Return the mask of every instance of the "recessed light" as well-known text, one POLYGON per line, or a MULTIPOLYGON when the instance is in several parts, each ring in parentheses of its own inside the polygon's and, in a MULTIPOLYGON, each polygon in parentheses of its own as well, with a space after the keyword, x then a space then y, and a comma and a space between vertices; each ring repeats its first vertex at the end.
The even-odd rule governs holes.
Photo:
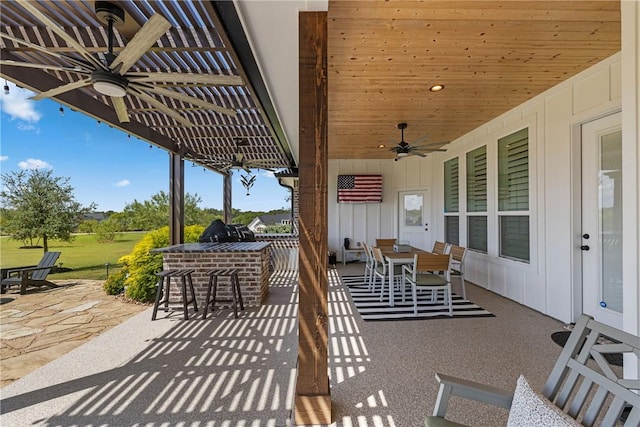
POLYGON ((443 90, 445 86, 444 85, 436 84, 438 85, 434 85, 429 88, 429 91, 433 92, 437 92, 443 90))
POLYGON ((385 148, 385 145, 384 144, 380 144, 379 146, 378 144, 378 148, 385 148))

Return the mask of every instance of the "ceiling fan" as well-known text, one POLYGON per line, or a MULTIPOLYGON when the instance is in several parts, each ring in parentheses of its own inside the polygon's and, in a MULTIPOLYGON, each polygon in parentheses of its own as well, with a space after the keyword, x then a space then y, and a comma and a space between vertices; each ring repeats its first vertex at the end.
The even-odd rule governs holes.
POLYGON ((0 37, 57 58, 60 65, 43 64, 5 60, 0 61, 0 65, 7 65, 56 71, 64 71, 78 76, 77 80, 51 89, 31 97, 37 100, 51 97, 80 88, 91 87, 100 94, 108 96, 120 122, 130 122, 129 114, 125 100, 127 95, 135 96, 186 126, 194 126, 189 120, 154 95, 175 99, 204 109, 231 116, 237 115, 235 110, 222 107, 179 91, 163 88, 164 84, 206 86, 227 85, 243 85, 242 77, 231 75, 217 75, 169 72, 132 71, 132 67, 172 26, 161 14, 154 14, 137 32, 123 49, 116 55, 113 50, 114 38, 114 27, 123 26, 125 15, 123 9, 117 5, 107 1, 95 1, 95 13, 99 20, 108 26, 108 52, 96 55, 90 52, 55 22, 39 10, 31 0, 16 0, 24 8, 64 41, 77 55, 64 54, 1 32, 0 37))
POLYGON ((256 159, 246 160, 244 153, 242 153, 241 147, 246 147, 250 145, 249 140, 242 138, 235 138, 234 141, 236 145, 236 152, 231 160, 223 160, 216 162, 223 172, 227 172, 232 169, 241 169, 251 174, 251 169, 263 169, 271 171, 275 171, 268 165, 269 161, 268 159, 256 159))
POLYGON ((395 146, 389 149, 396 154, 395 161, 397 161, 402 158, 410 155, 414 155, 424 157, 431 152, 445 152, 445 149, 435 148, 446 144, 446 142, 432 143, 422 146, 416 145, 427 139, 426 135, 420 138, 412 144, 408 143, 404 140, 404 130, 408 127, 407 123, 398 123, 397 127, 401 130, 401 141, 395 146))

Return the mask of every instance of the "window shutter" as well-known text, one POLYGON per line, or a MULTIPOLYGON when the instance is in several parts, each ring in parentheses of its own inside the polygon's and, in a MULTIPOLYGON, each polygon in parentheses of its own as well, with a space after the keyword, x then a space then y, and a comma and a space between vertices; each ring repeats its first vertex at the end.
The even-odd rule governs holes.
POLYGON ((459 212, 459 161, 457 157, 456 158, 449 160, 444 163, 444 183, 445 187, 444 196, 444 213, 452 213, 459 212))
POLYGON ((500 211, 525 211, 529 209, 529 167, 528 144, 528 129, 526 128, 520 131, 499 140, 498 143, 498 177, 499 193, 498 207, 500 211))
POLYGON ((467 153, 467 212, 487 212, 487 171, 486 146, 484 146, 467 153))

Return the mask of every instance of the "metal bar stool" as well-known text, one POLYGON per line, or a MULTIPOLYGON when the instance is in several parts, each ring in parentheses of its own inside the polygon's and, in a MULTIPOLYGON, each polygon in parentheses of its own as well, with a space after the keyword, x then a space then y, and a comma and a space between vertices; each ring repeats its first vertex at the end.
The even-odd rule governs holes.
POLYGON ((238 314, 237 306, 239 301, 241 311, 244 310, 243 300, 242 297, 238 277, 238 269, 216 269, 208 271, 209 279, 206 300, 202 318, 206 319, 208 309, 210 305, 213 312, 216 301, 221 302, 233 302, 234 317, 237 318, 238 314), (216 300, 217 294, 218 278, 220 277, 229 277, 230 281, 232 300, 216 300), (213 290, 213 297, 211 294, 213 290))
POLYGON ((188 304, 193 303, 194 311, 198 311, 197 303, 191 273, 195 272, 195 269, 177 269, 173 270, 164 270, 157 273, 158 279, 156 295, 152 317, 152 321, 156 319, 157 312, 160 304, 164 304, 164 310, 165 312, 169 310, 170 284, 172 278, 177 278, 181 279, 181 287, 183 311, 185 320, 188 320, 188 304), (191 295, 191 300, 187 299, 187 280, 188 282, 191 295))

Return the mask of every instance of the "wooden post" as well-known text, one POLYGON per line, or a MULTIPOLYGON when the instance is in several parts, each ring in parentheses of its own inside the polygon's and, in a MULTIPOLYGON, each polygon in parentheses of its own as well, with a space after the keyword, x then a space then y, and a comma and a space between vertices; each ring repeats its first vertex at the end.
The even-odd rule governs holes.
POLYGON ((226 174, 223 175, 223 218, 224 222, 228 224, 232 223, 232 177, 233 173, 231 169, 229 169, 226 174))
POLYGON ((169 152, 170 164, 170 208, 169 229, 170 245, 172 245, 184 243, 184 161, 181 155, 177 153, 169 152))
POLYGON ((299 223, 300 266, 299 277, 299 325, 298 370, 295 403, 295 424, 331 424, 331 406, 328 370, 328 286, 327 264, 328 250, 327 215, 327 182, 328 158, 327 139, 328 131, 327 108, 327 12, 300 12, 299 17, 299 60, 300 112, 299 223))

